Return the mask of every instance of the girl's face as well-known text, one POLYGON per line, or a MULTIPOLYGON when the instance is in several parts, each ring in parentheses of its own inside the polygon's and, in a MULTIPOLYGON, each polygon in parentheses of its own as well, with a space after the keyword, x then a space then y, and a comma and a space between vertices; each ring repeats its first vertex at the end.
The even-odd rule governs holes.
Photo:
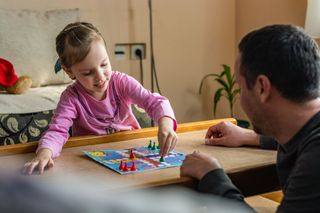
POLYGON ((105 92, 108 86, 111 75, 111 70, 112 72, 111 66, 107 52, 103 40, 99 39, 92 42, 90 50, 87 56, 81 62, 74 64, 71 68, 66 70, 67 74, 72 78, 73 77, 84 87, 86 91, 96 99, 101 100, 105 98, 106 92, 105 92))

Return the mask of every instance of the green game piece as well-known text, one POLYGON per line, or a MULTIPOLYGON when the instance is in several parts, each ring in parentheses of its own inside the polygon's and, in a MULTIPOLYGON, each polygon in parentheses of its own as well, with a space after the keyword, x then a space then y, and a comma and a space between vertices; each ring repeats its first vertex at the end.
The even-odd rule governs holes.
POLYGON ((156 146, 154 141, 153 143, 152 150, 156 150, 156 146))
POLYGON ((165 162, 164 158, 165 157, 161 156, 159 162, 165 162))
POLYGON ((152 148, 152 141, 151 139, 147 148, 150 149, 152 148))
POLYGON ((160 149, 160 144, 158 142, 157 149, 160 149))

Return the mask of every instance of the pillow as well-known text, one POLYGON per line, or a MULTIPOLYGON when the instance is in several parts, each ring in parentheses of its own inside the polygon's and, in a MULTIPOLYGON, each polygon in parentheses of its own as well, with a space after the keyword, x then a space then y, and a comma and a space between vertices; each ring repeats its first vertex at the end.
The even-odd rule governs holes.
POLYGON ((62 71, 57 74, 54 71, 54 65, 58 57, 55 50, 55 39, 59 32, 69 23, 74 22, 79 20, 79 10, 77 9, 42 11, 30 10, 16 10, 0 9, 0 57, 9 60, 14 66, 15 71, 18 76, 25 75, 31 76, 33 81, 32 87, 37 87, 47 85, 68 83, 72 80, 62 71))

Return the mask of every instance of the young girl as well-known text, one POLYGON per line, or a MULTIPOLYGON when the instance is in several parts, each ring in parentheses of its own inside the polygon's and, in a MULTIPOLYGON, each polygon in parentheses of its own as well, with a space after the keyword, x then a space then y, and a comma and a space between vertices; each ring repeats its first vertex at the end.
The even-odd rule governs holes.
POLYGON ((61 96, 56 110, 48 129, 40 139, 35 158, 29 162, 25 164, 22 173, 30 175, 37 168, 42 175, 45 167, 49 167, 53 166, 53 159, 58 157, 69 136, 68 130, 72 125, 72 130, 73 136, 96 134, 108 134, 124 130, 138 129, 140 127, 131 110, 131 104, 136 104, 144 109, 148 113, 151 118, 157 122, 159 126, 158 135, 158 140, 160 144, 160 155, 165 155, 175 147, 177 140, 177 136, 175 132, 176 126, 176 122, 173 111, 168 100, 156 93, 151 93, 133 78, 127 75, 116 71, 112 71, 108 55, 106 49, 106 44, 99 31, 91 24, 83 22, 68 24, 56 38, 56 48, 62 68, 75 82, 64 91, 61 96))

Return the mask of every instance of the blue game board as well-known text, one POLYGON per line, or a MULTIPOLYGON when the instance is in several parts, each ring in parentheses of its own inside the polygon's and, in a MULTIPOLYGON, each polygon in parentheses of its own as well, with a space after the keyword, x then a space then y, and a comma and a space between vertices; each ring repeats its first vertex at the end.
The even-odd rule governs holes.
POLYGON ((160 162, 159 149, 153 149, 146 147, 137 147, 135 148, 126 149, 118 150, 105 150, 87 151, 83 151, 86 155, 98 162, 111 169, 121 174, 131 174, 133 173, 166 168, 180 166, 185 158, 185 154, 180 152, 172 151, 168 155, 164 157, 164 162, 160 162), (124 171, 119 169, 122 160, 122 165, 127 164, 128 171, 124 171), (131 169, 133 161, 135 166, 136 170, 131 172, 131 169), (130 159, 130 153, 131 149, 135 157, 132 159, 130 159))

